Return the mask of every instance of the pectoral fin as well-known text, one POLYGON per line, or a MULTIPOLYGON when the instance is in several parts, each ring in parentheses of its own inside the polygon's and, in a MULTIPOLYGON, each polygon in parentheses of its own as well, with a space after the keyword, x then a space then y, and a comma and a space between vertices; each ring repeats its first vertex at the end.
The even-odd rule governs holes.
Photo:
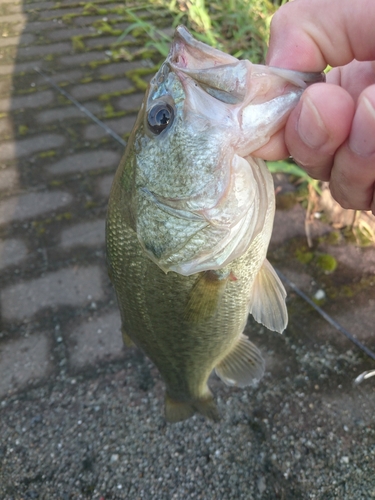
POLYGON ((214 271, 206 271, 199 274, 191 290, 185 309, 184 317, 187 321, 196 322, 204 321, 206 319, 212 316, 216 311, 221 298, 224 292, 229 275, 227 276, 222 276, 218 273, 214 271))
POLYGON ((288 320, 288 315, 285 302, 286 292, 284 287, 272 266, 266 259, 262 267, 257 276, 254 283, 250 299, 250 312, 256 321, 262 324, 271 330, 281 333, 286 327, 288 320))
POLYGON ((265 364, 262 356, 259 350, 245 335, 241 334, 239 339, 235 346, 223 360, 218 365, 215 369, 216 374, 218 375, 225 384, 233 386, 244 387, 249 385, 258 380, 263 376, 265 368, 265 364))

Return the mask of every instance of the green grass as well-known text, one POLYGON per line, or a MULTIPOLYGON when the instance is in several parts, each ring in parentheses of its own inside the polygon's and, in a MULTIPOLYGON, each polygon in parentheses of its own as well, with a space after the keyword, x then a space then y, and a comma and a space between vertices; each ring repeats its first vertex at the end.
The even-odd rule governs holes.
POLYGON ((184 24, 197 39, 226 52, 240 58, 248 59, 255 63, 264 62, 269 34, 270 19, 278 7, 269 0, 230 0, 211 2, 205 4, 204 0, 169 1, 165 0, 151 0, 149 9, 143 14, 136 8, 127 10, 127 15, 134 20, 124 32, 120 39, 131 33, 142 31, 146 32, 149 39, 146 43, 148 47, 153 47, 161 56, 166 57, 172 38, 171 30, 167 33, 162 29, 168 26, 173 28, 180 24, 184 24), (170 19, 172 23, 166 24, 164 19, 170 19), (154 16, 147 15, 147 11, 154 16), (150 18, 156 19, 151 22, 150 18))

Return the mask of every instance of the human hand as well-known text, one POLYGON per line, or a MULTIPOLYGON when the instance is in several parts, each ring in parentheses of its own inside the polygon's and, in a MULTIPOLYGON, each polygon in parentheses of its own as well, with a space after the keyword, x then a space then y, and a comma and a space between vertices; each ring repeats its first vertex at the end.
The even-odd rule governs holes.
POLYGON ((375 40, 374 32, 375 4, 373 0, 296 0, 281 7, 272 19, 270 45, 266 64, 302 71, 322 71, 329 63, 333 68, 327 75, 327 83, 314 84, 304 92, 299 103, 290 116, 284 129, 274 136, 268 144, 257 151, 258 155, 270 161, 290 156, 314 178, 329 182, 333 197, 345 208, 371 210, 375 214, 375 40))

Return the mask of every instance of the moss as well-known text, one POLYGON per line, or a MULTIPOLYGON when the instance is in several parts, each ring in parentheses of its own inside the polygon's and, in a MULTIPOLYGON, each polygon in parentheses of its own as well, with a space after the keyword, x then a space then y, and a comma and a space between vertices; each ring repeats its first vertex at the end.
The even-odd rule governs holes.
POLYGON ((104 108, 104 117, 107 118, 111 118, 123 116, 126 114, 126 111, 115 111, 112 105, 113 104, 107 103, 104 108))
POLYGON ((133 87, 119 91, 115 91, 107 93, 101 94, 98 98, 99 101, 105 101, 110 99, 113 97, 117 97, 134 93, 137 89, 133 87))
POLYGON ((93 81, 93 78, 91 77, 84 77, 84 78, 80 80, 81 85, 82 84, 89 83, 93 81))
POLYGON ((60 186, 64 183, 63 182, 62 180, 53 180, 49 182, 49 185, 54 187, 59 186, 60 186))
POLYGON ((352 287, 348 285, 345 285, 341 287, 341 291, 343 295, 349 298, 353 297, 355 295, 355 291, 354 287, 352 287))
POLYGON ((75 52, 84 52, 86 49, 85 45, 83 41, 83 36, 81 35, 76 35, 78 36, 73 36, 71 39, 73 48, 75 52))
POLYGON ((134 55, 122 46, 118 49, 112 49, 112 58, 116 60, 121 59, 123 59, 129 62, 133 61, 134 57, 134 55))
POLYGON ((24 89, 17 89, 14 93, 13 95, 25 95, 35 93, 38 91, 43 90, 47 88, 47 86, 43 86, 41 85, 37 87, 31 87, 24 89))
POLYGON ((46 61, 53 61, 54 57, 53 54, 48 54, 42 58, 46 61))
POLYGON ((73 19, 79 16, 79 13, 70 13, 66 14, 61 18, 64 23, 71 23, 73 19))
POLYGON ((87 209, 91 209, 96 207, 97 205, 97 203, 93 201, 87 201, 85 204, 84 208, 87 209))
POLYGON ((56 155, 56 151, 54 150, 47 150, 49 151, 44 151, 38 154, 40 155, 37 155, 41 158, 45 158, 52 157, 56 155))
POLYGON ((108 59, 104 59, 104 60, 97 61, 93 61, 88 64, 91 69, 95 69, 100 66, 111 63, 112 61, 108 59))
POLYGON ((102 8, 92 3, 88 3, 84 5, 82 14, 85 15, 102 15, 104 16, 109 13, 108 9, 102 8))
POLYGON ((61 214, 59 214, 54 218, 56 221, 67 220, 71 220, 73 216, 71 212, 65 212, 61 214))
MULTIPOLYGON (((115 29, 108 21, 109 20, 105 21, 102 20, 95 23, 94 24, 98 31, 98 33, 108 35, 116 36, 120 36, 123 32, 123 31, 119 29, 115 29)), ((117 19, 116 22, 118 22, 117 19)))
POLYGON ((295 255, 297 259, 297 260, 303 264, 308 264, 313 260, 314 256, 313 252, 309 251, 305 248, 299 248, 295 250, 295 255))
POLYGON ((148 84, 148 83, 143 80, 142 79, 143 76, 153 75, 157 70, 157 66, 155 66, 151 68, 138 68, 131 70, 130 70, 125 73, 126 77, 130 79, 133 82, 137 89, 143 91, 147 90, 148 84))
POLYGON ((113 75, 106 74, 101 76, 100 75, 100 80, 105 81, 111 80, 115 78, 113 75))
POLYGON ((34 221, 32 222, 32 226, 38 235, 41 235, 45 233, 48 225, 52 224, 58 221, 68 220, 72 220, 73 214, 70 212, 64 212, 53 217, 47 218, 43 220, 34 221))
POLYGON ((7 117, 9 115, 5 112, 1 112, 0 115, 0 119, 3 118, 7 117))
POLYGON ((327 274, 329 274, 335 271, 337 267, 337 260, 332 255, 328 254, 321 254, 317 256, 316 262, 317 266, 321 269, 327 274))
POLYGON ((319 243, 325 243, 329 245, 338 245, 342 240, 342 235, 340 231, 336 230, 334 230, 318 238, 319 243))
POLYGON ((20 135, 24 135, 29 131, 29 127, 26 125, 19 125, 18 128, 18 132, 20 135))
POLYGON ((46 229, 44 223, 46 221, 33 221, 32 224, 33 229, 35 230, 38 235, 41 235, 45 233, 46 229))

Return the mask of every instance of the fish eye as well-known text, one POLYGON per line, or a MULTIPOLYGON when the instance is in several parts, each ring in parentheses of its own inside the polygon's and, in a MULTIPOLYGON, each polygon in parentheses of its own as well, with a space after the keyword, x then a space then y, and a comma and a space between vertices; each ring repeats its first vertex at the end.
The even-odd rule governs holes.
POLYGON ((148 125, 151 131, 156 134, 159 134, 165 129, 173 122, 174 116, 174 112, 173 107, 166 103, 158 103, 152 106, 148 112, 148 125))

